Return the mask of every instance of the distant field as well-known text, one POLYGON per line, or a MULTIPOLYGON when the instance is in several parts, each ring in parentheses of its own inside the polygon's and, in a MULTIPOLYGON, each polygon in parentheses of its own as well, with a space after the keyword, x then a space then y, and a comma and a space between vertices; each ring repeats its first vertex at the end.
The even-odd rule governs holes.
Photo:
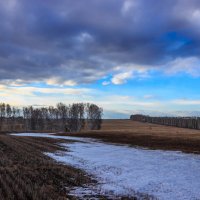
POLYGON ((200 130, 173 127, 146 123, 132 121, 130 120, 103 120, 102 130, 98 131, 84 131, 80 133, 72 134, 76 136, 98 138, 110 142, 130 144, 131 145, 136 145, 150 148, 155 149, 174 150, 178 150, 189 153, 200 153, 200 130))

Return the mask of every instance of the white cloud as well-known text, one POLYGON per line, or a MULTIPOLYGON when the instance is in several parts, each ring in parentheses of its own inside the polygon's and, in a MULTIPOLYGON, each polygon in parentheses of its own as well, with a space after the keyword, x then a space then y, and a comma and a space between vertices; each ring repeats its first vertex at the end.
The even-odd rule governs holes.
POLYGON ((49 106, 50 105, 54 105, 59 102, 63 102, 68 104, 76 102, 86 102, 88 98, 88 95, 93 95, 96 93, 94 89, 84 88, 59 88, 61 87, 54 88, 31 87, 28 86, 24 87, 19 87, 0 85, 0 102, 5 102, 15 106, 20 106, 29 105, 40 104, 49 106))
POLYGON ((63 80, 58 77, 53 77, 51 78, 46 80, 46 82, 48 85, 61 86, 74 86, 78 84, 73 80, 63 80))
POLYGON ((93 37, 88 33, 86 32, 84 32, 80 34, 77 38, 77 40, 83 43, 85 42, 89 42, 93 41, 93 37))
POLYGON ((103 81, 102 84, 104 86, 111 84, 110 83, 110 81, 103 81))
POLYGON ((117 85, 126 83, 128 79, 132 78, 133 76, 133 72, 131 71, 127 72, 124 72, 114 75, 112 79, 111 78, 112 83, 117 85))
POLYGON ((74 81, 72 80, 66 80, 68 81, 64 81, 63 85, 66 86, 74 86, 78 84, 74 81))
POLYGON ((200 105, 200 100, 194 100, 190 99, 192 100, 188 99, 176 99, 178 100, 174 100, 171 102, 176 104, 183 105, 200 105))
POLYGON ((92 92, 92 90, 87 88, 79 88, 81 89, 75 88, 50 88, 32 87, 10 87, 2 86, 1 89, 0 93, 2 96, 2 94, 10 96, 15 95, 21 95, 36 96, 35 93, 50 94, 71 95, 77 95, 86 94, 92 92))
POLYGON ((200 76, 200 59, 196 57, 189 57, 185 58, 177 58, 174 60, 167 63, 164 67, 164 71, 169 74, 176 74, 180 72, 184 72, 196 77, 200 76))
POLYGON ((155 98, 155 96, 150 94, 146 94, 148 95, 144 95, 144 99, 150 99, 155 98))
POLYGON ((5 7, 3 8, 10 12, 11 15, 12 13, 16 8, 18 2, 16 1, 18 0, 7 0, 6 5, 5 3, 3 7, 5 7))
POLYGON ((149 78, 150 76, 150 72, 153 71, 159 71, 169 75, 175 75, 182 72, 190 75, 194 77, 199 77, 200 75, 200 60, 198 57, 193 56, 189 57, 178 57, 161 65, 144 65, 130 64, 126 64, 114 67, 113 70, 115 72, 122 71, 124 71, 113 76, 112 83, 117 84, 121 84, 126 83, 126 81, 134 76, 134 78, 141 79, 149 78))
POLYGON ((133 8, 136 7, 137 2, 133 0, 125 0, 121 11, 123 13, 121 14, 126 14, 130 11, 134 12, 133 11, 133 8))

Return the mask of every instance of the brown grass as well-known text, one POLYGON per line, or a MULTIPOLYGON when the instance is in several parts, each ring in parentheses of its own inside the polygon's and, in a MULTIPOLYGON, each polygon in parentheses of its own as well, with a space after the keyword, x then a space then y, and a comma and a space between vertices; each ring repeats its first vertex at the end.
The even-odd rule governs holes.
POLYGON ((200 130, 173 127, 146 123, 131 121, 133 120, 104 120, 101 131, 84 131, 80 133, 74 134, 72 135, 75 136, 89 137, 101 139, 107 142, 111 142, 145 147, 153 149, 173 150, 177 150, 189 153, 200 153, 200 130))
POLYGON ((61 165, 55 162, 48 157, 43 154, 42 155, 42 151, 54 152, 60 148, 54 142, 59 142, 51 139, 20 137, 9 136, 1 134, 0 137, 0 197, 1 200, 22 200, 29 199, 27 200, 60 199, 67 199, 67 188, 71 189, 70 188, 74 186, 79 186, 86 183, 92 181, 81 171, 68 166, 61 165))

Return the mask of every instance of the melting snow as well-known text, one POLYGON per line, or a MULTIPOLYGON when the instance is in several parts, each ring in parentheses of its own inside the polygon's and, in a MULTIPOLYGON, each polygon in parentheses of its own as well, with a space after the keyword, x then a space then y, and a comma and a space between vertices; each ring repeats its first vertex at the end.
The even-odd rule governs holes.
MULTIPOLYGON (((112 193, 116 195, 126 195, 130 196, 136 192, 152 195, 161 200, 170 200, 174 199, 179 200, 194 200, 200 199, 200 155, 186 154, 180 152, 143 149, 104 143, 100 142, 101 141, 85 138, 81 138, 66 136, 60 136, 44 134, 30 134, 25 133, 19 135, 24 136, 46 137, 76 140, 74 143, 64 143, 60 144, 70 150, 63 153, 45 153, 49 156, 58 161, 84 170, 88 173, 96 177, 99 183, 99 189, 102 194, 112 193)), ((80 192, 80 187, 76 190, 80 192)))

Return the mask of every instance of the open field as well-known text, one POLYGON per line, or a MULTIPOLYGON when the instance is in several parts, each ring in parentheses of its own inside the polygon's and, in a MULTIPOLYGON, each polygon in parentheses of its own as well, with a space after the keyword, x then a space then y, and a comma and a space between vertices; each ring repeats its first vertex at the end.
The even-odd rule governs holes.
POLYGON ((86 130, 80 133, 73 134, 73 136, 89 137, 101 139, 107 142, 111 142, 118 143, 127 144, 145 147, 153 149, 174 150, 178 150, 189 153, 200 153, 200 130, 196 130, 190 129, 159 125, 139 122, 128 120, 103 120, 102 129, 99 131, 88 131, 86 130))
POLYGON ((54 152, 57 150, 63 150, 55 143, 62 140, 54 140, 47 138, 36 138, 18 137, 1 134, 0 137, 0 200, 32 200, 59 199, 74 199, 71 197, 67 197, 68 189, 75 186, 79 186, 86 183, 91 182, 90 178, 89 178, 81 171, 68 166, 65 166, 57 163, 51 159, 47 156, 46 156, 41 152, 54 152))
POLYGON ((172 151, 154 150, 147 149, 125 145, 120 145, 112 143, 108 143, 95 139, 81 137, 63 136, 41 133, 23 133, 21 134, 16 134, 20 137, 26 136, 39 138, 37 137, 60 139, 66 139, 59 145, 62 146, 62 151, 51 152, 45 154, 57 161, 57 162, 83 170, 96 180, 96 184, 90 184, 85 187, 79 187, 71 189, 71 194, 77 197, 85 197, 83 199, 93 199, 91 198, 87 198, 89 193, 96 196, 107 195, 107 198, 115 200, 125 196, 130 197, 137 197, 134 199, 143 200, 150 199, 169 200, 173 199, 180 200, 186 199, 190 200, 195 199, 199 199, 200 193, 199 189, 200 187, 199 165, 200 159, 200 155, 172 151), (73 140, 75 142, 69 142, 69 140, 73 140))
MULTIPOLYGON (((62 143, 69 144, 75 142, 70 139, 65 139, 42 137, 20 137, 2 133, 0 135, 0 200, 49 200, 66 199, 73 200, 78 199, 94 199, 94 198, 102 200, 107 199, 111 199, 102 194, 87 194, 82 198, 78 197, 71 192, 75 188, 79 188, 98 184, 96 180, 80 169, 75 168, 72 166, 62 164, 49 157, 47 153, 66 152, 66 147, 65 149, 58 144, 62 143)), ((136 200, 136 197, 126 197, 124 196, 116 199, 131 200, 136 200)), ((145 200, 149 199, 147 195, 143 195, 145 200)), ((42 133, 43 136, 46 133, 42 133)))
MULTIPOLYGON (((164 179, 165 175, 165 165, 169 165, 167 169, 171 167, 170 173, 174 170, 172 177, 172 184, 174 180, 173 174, 177 176, 179 168, 178 161, 182 167, 182 172, 183 176, 180 176, 179 184, 188 184, 188 177, 192 180, 193 174, 187 174, 188 165, 183 163, 190 163, 190 158, 193 163, 193 170, 196 171, 196 167, 199 158, 185 155, 183 160, 181 161, 183 155, 174 153, 156 152, 147 151, 143 153, 143 150, 114 145, 109 146, 109 144, 90 142, 82 142, 79 137, 75 143, 73 137, 69 140, 64 137, 56 138, 59 135, 68 135, 65 133, 62 134, 58 133, 53 136, 54 138, 45 137, 40 137, 12 136, 1 132, 0 137, 0 199, 4 200, 23 200, 28 199, 32 200, 41 199, 80 199, 74 195, 70 195, 70 191, 77 187, 80 188, 87 185, 96 185, 99 181, 90 177, 90 172, 94 172, 94 174, 102 176, 103 172, 107 181, 113 173, 117 184, 117 176, 121 182, 124 177, 124 184, 118 186, 122 188, 131 177, 131 181, 136 180, 139 173, 146 173, 145 177, 138 176, 144 178, 144 182, 140 183, 140 179, 133 183, 140 188, 140 184, 147 184, 147 190, 139 191, 138 195, 142 196, 139 199, 149 199, 148 195, 149 187, 153 189, 157 187, 156 184, 166 184, 164 179), (120 167, 118 157, 119 151, 122 155, 126 155, 126 161, 132 160, 131 163, 127 162, 126 166, 121 165, 120 174, 116 170, 120 167), (161 183, 157 180, 158 176, 153 176, 155 168, 163 169, 160 173, 161 183), (55 161, 60 159, 66 164, 64 165, 55 161), (99 166, 95 166, 96 158, 98 158, 99 166), (138 160, 137 153, 142 154, 138 160), (116 159, 111 162, 107 162, 112 158, 116 159), (125 174, 131 170, 131 175, 125 174), (60 144, 65 144, 65 148, 59 145, 60 144), (152 180, 156 181, 152 186, 152 180), (92 163, 87 166, 87 162, 92 163), (132 165, 132 163, 137 163, 137 165, 132 165), (126 169, 130 165, 130 170, 126 169), (152 168, 152 172, 147 170, 152 168), (85 160, 82 164, 81 159, 85 160), (185 174, 186 178, 182 180, 185 174), (127 150, 127 153, 122 152, 127 150), (97 153, 100 156, 96 157, 97 153), (101 159, 100 155, 104 156, 101 159)), ((101 131, 89 131, 85 130, 80 133, 74 133, 70 136, 78 136, 102 139, 102 141, 123 144, 127 144, 131 146, 138 146, 147 147, 153 149, 174 150, 178 150, 189 153, 200 153, 200 131, 145 123, 137 122, 129 120, 104 120, 101 131)), ((99 199, 113 199, 107 197, 102 194, 91 194, 89 198, 81 198, 84 199, 91 199, 96 196, 99 199)), ((134 197, 122 197, 119 199, 137 199, 134 197)), ((196 185, 192 185, 192 188, 198 187, 198 181, 196 185)), ((198 195, 196 189, 193 195, 198 195)), ((184 194, 186 197, 189 193, 184 194)), ((175 195, 173 193, 167 195, 175 195)))

